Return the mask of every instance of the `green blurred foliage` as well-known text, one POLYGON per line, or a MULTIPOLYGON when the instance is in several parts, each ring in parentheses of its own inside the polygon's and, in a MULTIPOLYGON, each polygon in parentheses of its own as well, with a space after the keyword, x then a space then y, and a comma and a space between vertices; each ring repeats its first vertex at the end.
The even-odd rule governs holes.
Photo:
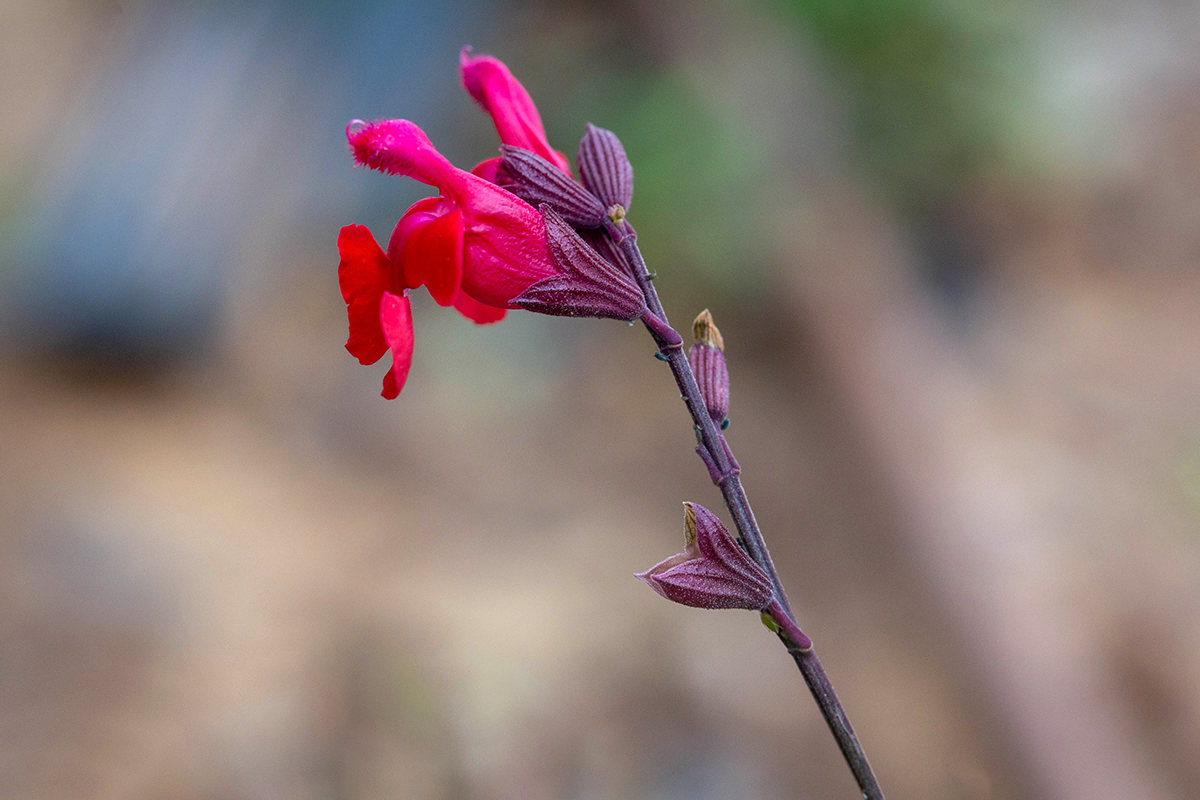
MULTIPOLYGON (((725 69, 722 58, 789 64, 776 53, 741 50, 735 55, 695 52, 687 58, 673 57, 653 25, 632 29, 624 23, 637 13, 576 7, 560 15, 520 17, 510 36, 541 30, 523 49, 500 48, 541 104, 551 140, 572 158, 585 120, 613 130, 620 136, 635 167, 635 195, 630 217, 651 268, 659 272, 669 312, 683 313, 722 297, 734 304, 759 305, 770 284, 782 198, 794 205, 796 184, 788 172, 801 166, 762 133, 771 126, 702 83, 725 69)), ((852 181, 865 176, 881 198, 918 229, 927 227, 959 187, 979 175, 1037 163, 1039 143, 1027 124, 1036 111, 1028 88, 1034 70, 1030 44, 1035 27, 1027 0, 975 4, 960 0, 704 0, 679 9, 695 27, 738 25, 755 32, 782 26, 785 35, 763 42, 763 47, 801 47, 802 62, 819 72, 814 81, 836 101, 807 109, 821 113, 841 108, 847 116, 830 125, 847 136, 834 150, 848 161, 830 170, 852 181)), ((722 41, 738 40, 726 27, 712 27, 722 41)), ((785 104, 784 115, 805 106, 785 104)))
POLYGON ((618 132, 635 169, 635 193, 630 216, 639 233, 639 242, 650 266, 671 281, 671 301, 689 307, 714 291, 734 299, 753 297, 761 288, 770 256, 769 215, 764 207, 768 199, 760 190, 771 166, 766 144, 758 139, 751 124, 705 94, 692 81, 668 67, 658 71, 592 74, 592 79, 578 86, 565 106, 579 109, 578 119, 586 119, 618 132))
POLYGON ((856 150, 885 196, 905 210, 921 210, 950 193, 955 185, 978 171, 997 168, 1022 149, 1018 142, 1021 93, 1030 65, 1024 48, 1031 8, 1021 0, 996 0, 982 4, 958 0, 771 0, 795 20, 820 51, 850 104, 856 150))

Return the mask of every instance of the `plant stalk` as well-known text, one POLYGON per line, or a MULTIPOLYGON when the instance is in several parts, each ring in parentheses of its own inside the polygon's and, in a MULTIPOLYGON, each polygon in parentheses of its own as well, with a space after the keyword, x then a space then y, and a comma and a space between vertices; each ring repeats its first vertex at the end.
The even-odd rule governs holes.
MULTIPOLYGON (((679 336, 664 337, 661 329, 670 327, 651 275, 636 243, 636 234, 628 222, 608 223, 606 230, 630 265, 635 279, 643 292, 648 307, 662 325, 647 323, 647 327, 671 370, 696 429, 700 454, 708 466, 714 482, 720 489, 746 551, 769 575, 776 594, 776 601, 793 625, 797 622, 740 480, 740 469, 722 432, 709 415, 679 336)), ((884 800, 883 793, 832 685, 812 648, 800 649, 780 630, 777 634, 791 654, 817 704, 866 800, 884 800)))

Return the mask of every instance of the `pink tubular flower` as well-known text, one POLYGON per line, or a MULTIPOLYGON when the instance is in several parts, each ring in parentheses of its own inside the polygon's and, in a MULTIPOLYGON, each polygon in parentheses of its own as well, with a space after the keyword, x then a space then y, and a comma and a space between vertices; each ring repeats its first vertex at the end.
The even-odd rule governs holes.
POLYGON ((527 203, 482 177, 459 169, 438 153, 420 128, 404 119, 370 123, 352 122, 346 131, 356 162, 392 175, 406 175, 438 188, 442 195, 417 201, 398 221, 385 254, 364 226, 346 226, 339 237, 339 282, 348 308, 350 335, 346 348, 364 364, 374 363, 390 348, 393 353, 393 366, 384 379, 383 397, 395 398, 403 386, 412 358, 413 336, 408 291, 425 284, 439 305, 451 305, 478 324, 502 320, 510 301, 537 281, 557 273, 547 245, 545 226, 541 214, 527 203))
POLYGON ((443 196, 419 201, 404 214, 388 247, 411 288, 433 279, 434 298, 447 306, 455 301, 450 287, 460 287, 468 296, 486 305, 501 309, 532 283, 556 273, 546 242, 545 226, 538 211, 509 192, 484 179, 455 167, 434 148, 420 128, 406 120, 392 120, 352 125, 348 130, 349 145, 358 163, 391 175, 405 175, 438 188, 443 196))
MULTIPOLYGON (((570 166, 565 156, 549 145, 539 113, 528 93, 502 62, 489 55, 473 55, 471 47, 467 45, 460 53, 460 72, 463 85, 468 92, 492 118, 502 143, 534 152, 552 163, 564 172, 570 174, 570 166)), ((474 173, 493 179, 498 159, 489 159, 476 167, 474 173)))
MULTIPOLYGON (((398 220, 385 254, 364 226, 346 226, 339 237, 339 282, 348 308, 350 335, 346 348, 364 364, 374 363, 390 348, 394 362, 385 379, 383 396, 396 398, 405 381, 412 358, 413 334, 408 291, 424 285, 438 304, 453 307, 479 325, 500 321, 514 299, 534 284, 558 273, 548 245, 546 227, 540 211, 494 182, 500 159, 488 159, 469 172, 456 168, 435 149, 421 129, 405 119, 366 123, 355 119, 347 128, 348 143, 357 163, 393 175, 405 175, 438 188, 440 195, 418 201, 398 220)), ((502 142, 540 154, 569 176, 567 158, 549 146, 539 114, 527 92, 500 61, 489 56, 471 56, 469 46, 459 55, 463 85, 492 117, 502 142)))

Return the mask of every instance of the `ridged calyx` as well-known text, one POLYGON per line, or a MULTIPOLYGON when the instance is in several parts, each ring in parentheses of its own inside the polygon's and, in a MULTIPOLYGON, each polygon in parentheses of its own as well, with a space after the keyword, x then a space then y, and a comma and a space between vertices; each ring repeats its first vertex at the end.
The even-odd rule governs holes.
POLYGON ((665 598, 687 606, 710 609, 731 609, 766 610, 772 606, 774 599, 772 583, 766 572, 746 554, 715 515, 704 507, 691 503, 685 503, 685 550, 636 576, 665 598))
POLYGON ((603 258, 548 204, 541 204, 540 209, 544 220, 550 252, 559 272, 532 285, 512 301, 512 305, 534 312, 557 316, 609 318, 630 321, 640 318, 647 312, 645 299, 639 287, 627 276, 603 258))
POLYGON ((715 325, 709 311, 705 309, 694 321, 693 334, 696 341, 689 351, 688 357, 708 413, 714 423, 721 425, 727 417, 729 409, 729 379, 725 356, 723 351, 724 343, 719 330, 715 325))
POLYGON ((578 147, 577 164, 585 188, 598 198, 608 212, 609 217, 615 222, 620 222, 630 207, 633 191, 633 169, 617 136, 611 132, 588 123, 586 133, 578 147))
POLYGON ((496 174, 496 183, 537 208, 544 203, 550 206, 567 222, 573 226, 584 228, 597 228, 604 224, 606 209, 596 197, 556 166, 541 156, 522 148, 505 145, 501 147, 502 156, 496 174))

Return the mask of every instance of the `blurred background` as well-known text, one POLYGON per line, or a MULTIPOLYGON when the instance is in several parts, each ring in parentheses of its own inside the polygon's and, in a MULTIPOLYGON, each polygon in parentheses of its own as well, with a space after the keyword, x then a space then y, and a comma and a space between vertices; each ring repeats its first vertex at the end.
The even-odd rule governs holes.
POLYGON ((1200 797, 1200 7, 1190 2, 887 0, 524 1, 511 2, 0 0, 0 788, 3 798, 536 800, 854 798, 856 789, 793 664, 750 613, 688 610, 662 601, 631 576, 681 548, 683 499, 719 507, 670 376, 641 329, 520 314, 483 329, 417 298, 415 367, 399 401, 378 397, 385 364, 362 368, 342 349, 347 329, 336 277, 338 227, 366 223, 380 240, 426 186, 353 168, 342 133, 349 118, 409 117, 462 167, 495 154, 495 131, 458 85, 457 52, 464 43, 504 59, 537 99, 552 142, 571 156, 587 120, 619 132, 636 169, 632 220, 677 328, 708 306, 724 332, 733 382, 730 438, 778 567, 890 798, 1098 800, 1200 797))

